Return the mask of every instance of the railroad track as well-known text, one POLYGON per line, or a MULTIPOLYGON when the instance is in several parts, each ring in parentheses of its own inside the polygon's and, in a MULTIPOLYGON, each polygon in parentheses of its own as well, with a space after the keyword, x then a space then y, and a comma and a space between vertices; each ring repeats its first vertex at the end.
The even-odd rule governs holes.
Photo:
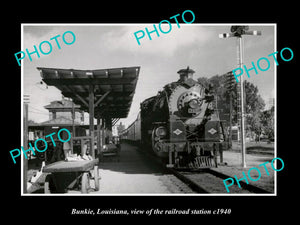
POLYGON ((224 185, 223 180, 229 178, 234 178, 232 177, 212 169, 203 169, 195 171, 187 170, 177 170, 173 168, 166 168, 164 163, 158 158, 146 151, 139 151, 144 154, 151 160, 158 164, 171 173, 192 189, 196 193, 226 194, 269 194, 272 193, 259 187, 247 183, 243 181, 240 181, 241 189, 235 182, 230 188, 230 192, 228 193, 224 185))
MULTIPOLYGON (((225 174, 219 172, 212 169, 204 169, 196 171, 181 171, 174 169, 169 169, 169 171, 182 181, 188 185, 194 192, 199 193, 225 194, 227 194, 227 192, 224 185, 223 180, 231 177, 225 174)), ((236 184, 230 187, 230 194, 270 194, 270 192, 256 186, 247 183, 242 181, 240 181, 241 188, 236 184)))

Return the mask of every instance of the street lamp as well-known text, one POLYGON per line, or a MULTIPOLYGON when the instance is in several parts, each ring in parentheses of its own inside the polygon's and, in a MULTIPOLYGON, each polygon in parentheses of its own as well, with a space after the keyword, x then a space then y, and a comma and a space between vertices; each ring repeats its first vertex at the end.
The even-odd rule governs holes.
MULTIPOLYGON (((237 50, 238 52, 237 56, 238 58, 238 65, 242 70, 243 60, 243 46, 242 35, 261 35, 261 31, 255 31, 257 30, 249 31, 249 26, 231 26, 231 30, 230 28, 231 33, 225 33, 219 34, 219 38, 225 38, 234 37, 238 38, 237 50)), ((245 123, 244 102, 244 85, 243 78, 241 75, 240 84, 240 98, 241 114, 240 118, 241 130, 241 137, 242 157, 242 167, 246 168, 246 162, 245 157, 246 153, 245 138, 245 123)))

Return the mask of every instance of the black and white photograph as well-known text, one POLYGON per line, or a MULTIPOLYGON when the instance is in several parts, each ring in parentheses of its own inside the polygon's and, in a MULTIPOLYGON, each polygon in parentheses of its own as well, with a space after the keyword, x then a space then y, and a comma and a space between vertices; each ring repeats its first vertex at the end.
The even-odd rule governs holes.
POLYGON ((8 218, 20 218, 23 223, 100 223, 104 221, 125 223, 137 220, 149 222, 166 217, 168 224, 173 219, 181 223, 215 223, 215 219, 222 223, 271 223, 283 218, 289 221, 296 215, 297 206, 293 206, 297 195, 297 103, 297 51, 296 43, 297 33, 292 4, 281 3, 280 10, 275 10, 274 4, 266 6, 249 1, 243 5, 226 2, 219 3, 215 2, 209 7, 199 2, 198 7, 184 6, 175 3, 165 6, 139 2, 135 7, 127 1, 124 6, 116 2, 114 7, 108 7, 101 2, 94 4, 86 2, 65 8, 61 6, 44 8, 40 5, 36 11, 21 7, 13 13, 9 10, 3 21, 3 48, 2 103, 4 115, 3 136, 2 188, 4 210, 2 214, 8 218))
MULTIPOLYGON (((22 66, 23 80, 23 133, 25 146, 32 145, 23 161, 23 192, 27 195, 107 195, 276 195, 276 173, 285 167, 283 160, 276 157, 276 135, 275 130, 276 110, 276 62, 271 54, 276 52, 276 24, 172 24, 167 21, 158 25, 150 24, 43 24, 22 24, 23 52, 17 55, 22 66)), ((286 49, 286 60, 292 58, 292 50, 286 49)))

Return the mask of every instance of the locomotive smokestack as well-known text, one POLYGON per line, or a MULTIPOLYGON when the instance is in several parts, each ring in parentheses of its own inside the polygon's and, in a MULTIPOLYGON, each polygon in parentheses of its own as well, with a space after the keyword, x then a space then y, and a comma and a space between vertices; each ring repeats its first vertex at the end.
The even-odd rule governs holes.
POLYGON ((179 81, 183 82, 187 80, 188 79, 193 79, 193 74, 196 72, 188 67, 190 66, 188 66, 187 69, 182 69, 177 72, 180 76, 180 77, 179 81))

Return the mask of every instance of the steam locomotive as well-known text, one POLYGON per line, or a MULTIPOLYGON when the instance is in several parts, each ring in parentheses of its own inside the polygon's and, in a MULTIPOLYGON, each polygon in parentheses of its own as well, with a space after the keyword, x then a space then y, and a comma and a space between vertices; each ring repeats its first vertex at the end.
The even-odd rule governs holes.
POLYGON ((140 106, 140 112, 137 118, 127 129, 122 132, 121 138, 133 141, 139 141, 143 147, 149 146, 151 150, 160 158, 166 159, 167 163, 167 167, 186 168, 204 168, 217 167, 217 153, 228 148, 228 139, 225 127, 225 123, 219 119, 215 103, 215 99, 212 84, 207 87, 193 79, 194 71, 188 67, 178 71, 180 78, 179 80, 166 85, 158 94, 143 101, 140 106))

